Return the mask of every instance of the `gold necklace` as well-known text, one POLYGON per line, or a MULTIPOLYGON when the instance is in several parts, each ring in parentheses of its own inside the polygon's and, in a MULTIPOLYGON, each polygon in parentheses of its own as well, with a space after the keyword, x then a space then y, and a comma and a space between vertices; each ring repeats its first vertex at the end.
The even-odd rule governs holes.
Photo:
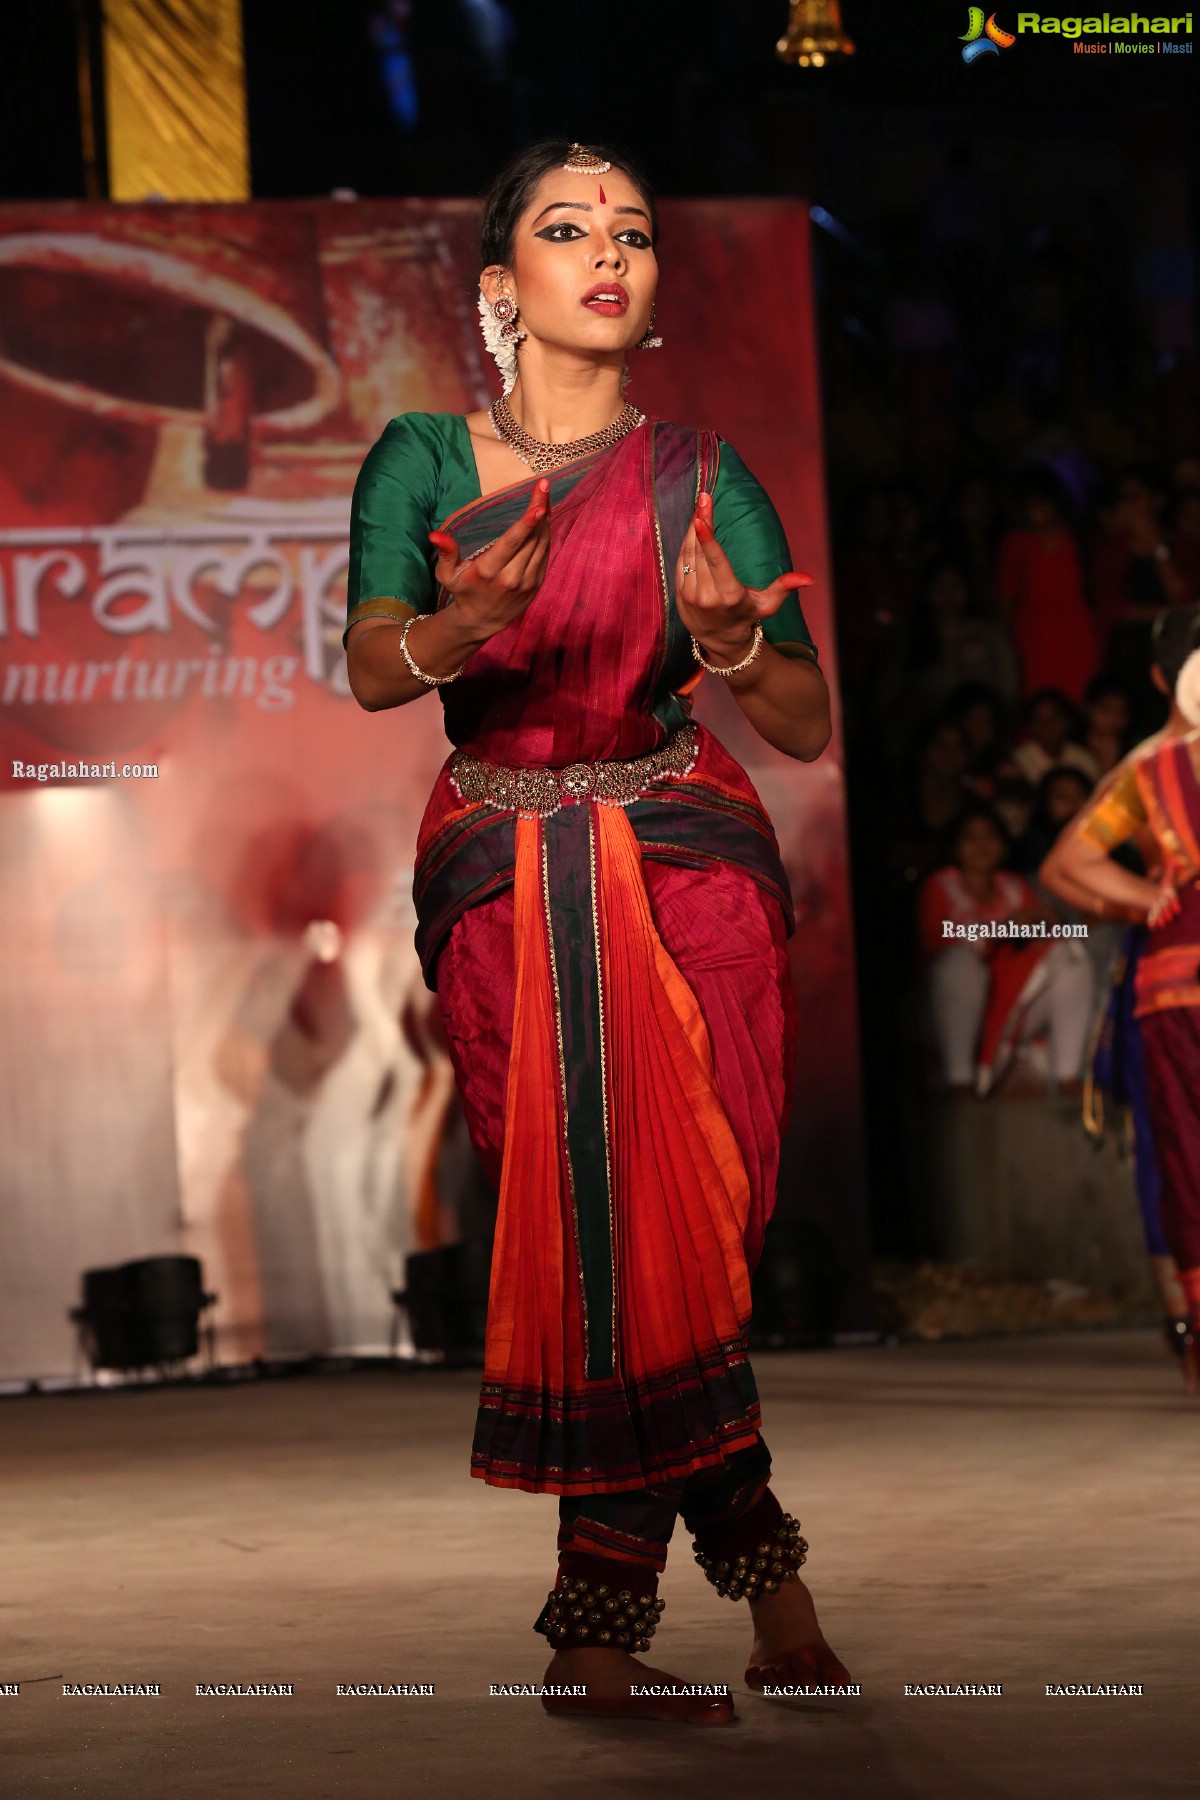
POLYGON ((489 411, 494 431, 499 439, 508 445, 515 455, 539 474, 554 470, 591 453, 609 448, 642 423, 646 415, 627 402, 617 418, 600 431, 566 443, 547 443, 535 438, 524 430, 513 416, 505 396, 494 401, 489 411))

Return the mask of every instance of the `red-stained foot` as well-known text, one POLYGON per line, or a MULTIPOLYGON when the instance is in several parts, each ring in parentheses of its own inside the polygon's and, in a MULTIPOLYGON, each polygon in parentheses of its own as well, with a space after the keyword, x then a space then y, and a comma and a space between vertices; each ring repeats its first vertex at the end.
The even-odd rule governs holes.
POLYGON ((749 1602, 755 1635, 745 1678, 747 1686, 757 1691, 768 1685, 850 1685, 853 1679, 822 1635, 811 1594, 797 1575, 785 1576, 776 1590, 749 1602))

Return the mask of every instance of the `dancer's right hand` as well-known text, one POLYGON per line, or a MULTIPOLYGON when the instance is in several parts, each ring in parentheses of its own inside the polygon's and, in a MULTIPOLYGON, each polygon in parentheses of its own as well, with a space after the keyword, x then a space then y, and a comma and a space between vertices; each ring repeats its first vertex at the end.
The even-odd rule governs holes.
POLYGON ((469 634, 483 642, 521 616, 538 590, 546 570, 550 540, 549 481, 542 477, 535 483, 525 513, 491 545, 473 557, 462 560, 457 543, 450 534, 436 531, 428 535, 439 552, 435 573, 438 584, 453 597, 454 606, 469 634))

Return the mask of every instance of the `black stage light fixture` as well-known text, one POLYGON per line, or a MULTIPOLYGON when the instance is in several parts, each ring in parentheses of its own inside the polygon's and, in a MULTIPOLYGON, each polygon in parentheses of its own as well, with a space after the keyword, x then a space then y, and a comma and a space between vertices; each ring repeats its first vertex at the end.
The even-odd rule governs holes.
MULTIPOLYGON (((195 1257, 172 1255, 135 1260, 119 1266, 84 1271, 82 1304, 68 1313, 77 1330, 81 1349, 93 1372, 102 1369, 128 1373, 153 1368, 165 1375, 177 1371, 200 1350, 200 1316, 215 1304, 217 1296, 204 1291, 201 1262, 195 1257)), ((212 1332, 206 1333, 208 1360, 212 1364, 212 1332)))
MULTIPOLYGON (((482 1362, 485 1335, 490 1264, 490 1246, 472 1240, 464 1240, 451 1245, 411 1253, 405 1259, 405 1289, 393 1291, 394 1306, 406 1308, 413 1345, 417 1351, 473 1364, 482 1362)), ((395 1351, 398 1313, 393 1324, 392 1347, 395 1351)))

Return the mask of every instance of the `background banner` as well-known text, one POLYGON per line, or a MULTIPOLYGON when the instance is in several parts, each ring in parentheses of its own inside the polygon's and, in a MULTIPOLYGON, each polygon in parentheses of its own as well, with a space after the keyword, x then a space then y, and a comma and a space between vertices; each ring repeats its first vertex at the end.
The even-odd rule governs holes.
MULTIPOLYGON (((470 410, 497 392, 478 329, 474 203, 330 201, 220 206, 0 207, 0 1103, 0 1377, 69 1372, 75 1359, 68 1311, 84 1268, 174 1252, 202 1257, 224 1358, 383 1347, 406 1251, 454 1236, 453 1204, 475 1180, 435 1012, 416 965, 410 888, 416 824, 448 747, 435 700, 369 716, 348 695, 342 646, 349 496, 361 458, 388 419, 407 410, 470 410)), ((665 203, 659 352, 635 356, 633 398, 651 414, 715 426, 737 447, 777 501, 798 566, 817 577, 803 599, 827 675, 835 681, 806 214, 798 202, 665 203)), ((840 1324, 864 1324, 866 1255, 840 740, 812 767, 779 756, 755 736, 728 695, 703 682, 696 709, 750 771, 776 824, 799 908, 792 960, 802 1016, 796 1105, 781 1181, 781 1213, 824 1225, 847 1273, 840 1324)))

